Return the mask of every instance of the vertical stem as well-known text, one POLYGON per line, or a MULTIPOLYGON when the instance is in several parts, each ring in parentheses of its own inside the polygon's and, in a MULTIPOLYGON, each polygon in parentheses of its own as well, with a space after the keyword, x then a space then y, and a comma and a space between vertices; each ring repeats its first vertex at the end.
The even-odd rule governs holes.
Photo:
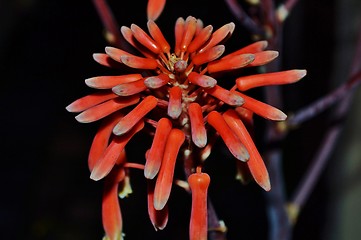
MULTIPOLYGON (((284 182, 282 165, 283 159, 282 149, 279 147, 275 147, 266 152, 265 159, 269 172, 272 190, 266 194, 267 208, 269 227, 269 233, 268 240, 287 240, 291 238, 292 229, 286 210, 285 182, 284 182)), ((283 36, 282 27, 276 19, 275 10, 273 2, 269 0, 264 0, 263 6, 268 24, 271 28, 270 48, 281 52, 282 48, 282 38, 283 36)), ((277 107, 282 108, 283 102, 281 91, 279 86, 271 86, 266 88, 265 89, 265 98, 267 103, 277 107)), ((270 123, 267 126, 266 144, 271 144, 279 141, 283 139, 285 135, 275 131, 275 125, 270 123)), ((280 58, 267 65, 267 72, 274 72, 279 71, 281 61, 280 58)))
POLYGON ((285 208, 285 201, 286 203, 284 188, 284 181, 282 171, 282 154, 280 150, 276 148, 276 150, 268 152, 265 156, 269 162, 268 169, 270 176, 272 190, 266 194, 267 206, 267 212, 269 220, 269 231, 268 240, 283 240, 290 239, 291 235, 291 225, 287 214, 285 208))

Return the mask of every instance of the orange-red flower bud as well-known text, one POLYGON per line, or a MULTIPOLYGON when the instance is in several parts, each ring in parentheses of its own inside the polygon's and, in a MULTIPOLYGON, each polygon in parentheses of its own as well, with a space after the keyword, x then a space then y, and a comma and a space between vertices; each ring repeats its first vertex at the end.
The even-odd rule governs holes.
POLYGON ((143 77, 139 74, 127 74, 129 75, 111 76, 102 76, 89 78, 85 80, 86 85, 93 88, 100 89, 109 89, 117 85, 136 81, 142 78, 143 77))
POLYGON ((271 189, 269 177, 268 172, 264 163, 253 141, 246 128, 234 110, 228 109, 223 115, 224 118, 228 125, 246 147, 250 155, 249 161, 247 163, 250 171, 252 175, 255 180, 261 187, 267 191, 271 189))
POLYGON ((233 32, 235 28, 235 24, 232 22, 222 26, 222 27, 216 30, 212 35, 206 45, 202 47, 199 51, 200 53, 203 52, 208 49, 213 47, 218 44, 224 40, 233 33, 233 32))
POLYGON ((202 75, 196 72, 191 72, 188 76, 188 80, 192 83, 201 87, 206 88, 212 88, 216 86, 217 82, 217 80, 211 77, 206 75, 202 75))
POLYGON ((169 53, 170 49, 170 45, 169 44, 166 40, 161 31, 157 25, 153 20, 149 20, 147 23, 147 25, 149 32, 152 37, 157 43, 160 47, 164 53, 169 53))
POLYGON ((97 162, 92 170, 90 178, 96 181, 101 179, 105 177, 111 170, 115 164, 125 147, 132 137, 144 127, 144 122, 138 122, 138 124, 128 132, 122 136, 116 137, 114 137, 102 156, 97 162))
POLYGON ((134 36, 137 40, 140 43, 149 50, 155 54, 159 54, 161 51, 161 50, 156 42, 144 31, 138 26, 136 24, 132 24, 131 27, 132 32, 134 36))
POLYGON ((267 119, 278 121, 282 121, 286 119, 287 115, 285 114, 280 110, 272 106, 245 95, 239 92, 234 91, 236 92, 235 93, 243 98, 245 102, 242 106, 243 107, 252 111, 258 115, 263 117, 267 119))
POLYGON ((66 107, 66 110, 70 112, 81 112, 87 109, 97 105, 101 103, 117 97, 117 95, 112 92, 108 91, 102 91, 104 92, 99 92, 87 95, 73 102, 66 107))
POLYGON ((147 180, 147 193, 148 211, 149 217, 156 231, 158 230, 162 230, 166 227, 168 220, 169 211, 168 210, 168 204, 165 205, 163 209, 157 211, 154 207, 154 195, 155 181, 151 180, 147 180))
POLYGON ((223 59, 228 58, 232 56, 243 54, 247 54, 251 53, 252 54, 263 51, 268 45, 268 42, 263 40, 264 41, 259 41, 251 44, 227 55, 223 57, 223 59))
POLYGON ((106 237, 110 240, 118 240, 122 239, 122 226, 123 222, 121 214, 121 211, 119 203, 118 192, 118 186, 119 182, 123 180, 125 176, 125 172, 123 168, 114 168, 114 169, 105 180, 105 184, 103 192, 102 203, 102 220, 104 231, 105 229, 106 237))
POLYGON ((179 56, 181 49, 181 45, 183 37, 183 35, 185 27, 184 25, 185 25, 184 19, 180 17, 180 18, 177 19, 175 26, 175 46, 174 51, 177 56, 179 56))
POLYGON ((186 19, 185 24, 185 26, 183 35, 182 40, 180 46, 180 50, 184 53, 187 49, 195 34, 197 26, 196 22, 198 21, 194 18, 195 17, 190 16, 186 19))
POLYGON ((182 112, 182 91, 180 87, 176 86, 173 86, 169 91, 169 97, 168 110, 167 112, 170 117, 174 119, 177 119, 180 115, 182 112))
POLYGON ((185 139, 185 135, 182 130, 176 129, 172 129, 168 137, 161 166, 157 179, 154 192, 154 207, 157 211, 163 209, 167 202, 169 198, 173 181, 174 171, 176 161, 179 150, 185 139))
POLYGON ((204 124, 201 106, 197 103, 191 103, 188 108, 188 112, 190 120, 191 126, 192 142, 198 147, 203 148, 207 143, 207 135, 206 130, 204 124))
POLYGON ((76 120, 82 123, 87 123, 95 121, 105 117, 111 114, 112 113, 129 106, 136 104, 139 100, 139 96, 134 95, 134 96, 123 98, 118 97, 90 108, 84 111, 76 116, 76 120))
POLYGON ((206 26, 208 27, 203 28, 200 32, 194 39, 190 44, 188 47, 187 51, 191 53, 192 53, 198 50, 202 45, 206 43, 206 42, 210 37, 212 33, 213 29, 213 26, 211 25, 206 26))
POLYGON ((136 81, 125 83, 120 84, 113 87, 112 90, 114 93, 120 96, 130 96, 141 92, 147 89, 147 87, 144 83, 144 79, 141 79, 136 81))
POLYGON ((188 179, 188 182, 191 189, 192 195, 192 205, 190 222, 189 231, 190 240, 207 240, 208 225, 207 216, 207 193, 208 187, 210 183, 210 179, 209 175, 205 173, 201 173, 199 168, 197 168, 197 172, 190 175, 188 179))
POLYGON ((236 79, 237 88, 241 91, 245 91, 252 88, 257 87, 263 86, 274 85, 288 84, 296 82, 302 78, 306 75, 306 70, 287 70, 289 71, 284 71, 278 72, 268 73, 253 75, 240 77, 236 79))
POLYGON ((212 88, 206 89, 204 89, 204 91, 231 106, 241 106, 243 103, 244 105, 244 99, 240 96, 234 93, 234 91, 229 91, 217 85, 212 88))
POLYGON ((119 136, 127 132, 128 131, 135 125, 148 113, 153 109, 156 107, 157 103, 157 98, 156 98, 152 96, 148 96, 142 100, 135 108, 122 118, 114 128, 113 131, 114 134, 119 136))
POLYGON ((158 121, 152 145, 149 151, 146 155, 146 162, 144 172, 145 177, 149 179, 153 179, 159 171, 163 157, 166 144, 168 136, 172 128, 172 124, 170 120, 166 118, 163 118, 158 121))
POLYGON ((163 73, 157 76, 153 76, 145 78, 144 83, 148 88, 155 89, 159 88, 165 85, 169 82, 170 79, 168 75, 163 73))
POLYGON ((192 62, 196 65, 200 65, 213 61, 217 59, 224 53, 225 49, 224 45, 218 45, 211 48, 210 48, 203 52, 196 55, 192 58, 192 62))
POLYGON ((109 140, 112 133, 112 131, 114 127, 122 116, 124 115, 120 113, 115 113, 112 115, 108 117, 110 118, 105 119, 102 123, 97 132, 94 138, 89 152, 88 161, 88 166, 90 171, 92 171, 94 166, 104 153, 109 143, 109 140))
POLYGON ((227 124, 223 118, 221 114, 215 111, 213 111, 208 114, 208 118, 207 119, 209 124, 214 128, 215 128, 220 135, 226 145, 234 157, 244 162, 248 161, 249 157, 250 157, 248 152, 247 150, 238 137, 235 136, 233 132, 227 124))
POLYGON ((268 51, 263 51, 255 53, 254 54, 255 59, 247 67, 258 66, 264 65, 272 61, 276 58, 277 58, 279 54, 277 51, 267 50, 268 51))
POLYGON ((159 16, 163 10, 166 2, 166 0, 148 0, 147 11, 147 15, 148 19, 155 21, 159 16))
POLYGON ((219 60, 211 62, 207 65, 207 71, 210 73, 233 70, 241 68, 246 66, 250 64, 255 58, 253 54, 242 54, 240 55, 232 56, 228 58, 223 59, 223 58, 219 60))

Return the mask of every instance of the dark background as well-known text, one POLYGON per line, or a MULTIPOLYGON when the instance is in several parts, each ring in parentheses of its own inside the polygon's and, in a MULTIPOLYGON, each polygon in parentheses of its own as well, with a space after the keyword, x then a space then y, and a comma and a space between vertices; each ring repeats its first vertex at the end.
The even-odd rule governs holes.
MULTIPOLYGON (((0 96, 1 124, 1 194, 0 217, 1 239, 101 239, 103 232, 101 224, 101 205, 102 183, 90 180, 87 165, 87 154, 98 123, 80 124, 64 108, 72 101, 91 92, 84 84, 84 78, 114 73, 92 61, 92 53, 102 52, 107 44, 102 35, 102 25, 91 1, 20 0, 10 1, 1 0, 0 5, 0 70, 1 92, 0 96)), ((357 16, 357 1, 346 1, 347 8, 342 1, 310 1, 301 1, 285 24, 283 47, 281 51, 282 69, 303 68, 308 69, 308 76, 299 83, 282 88, 286 104, 283 109, 286 113, 294 111, 317 99, 335 87, 347 77, 355 40, 355 29, 360 26, 357 16)), ((361 212, 357 204, 346 205, 350 201, 356 203, 361 199, 351 193, 359 191, 359 177, 351 181, 357 185, 346 193, 341 191, 348 182, 348 172, 361 164, 357 148, 360 144, 356 98, 353 106, 354 112, 346 123, 346 129, 352 129, 344 134, 330 162, 305 207, 295 228, 294 239, 355 239, 349 231, 360 231, 355 227, 340 226, 340 219, 353 219, 352 213, 361 212), (341 198, 342 194, 350 196, 350 200, 341 198), (356 142, 355 148, 350 149, 341 145, 352 146, 356 142)), ((227 225, 229 239, 267 239, 267 224, 264 195, 261 189, 254 184, 244 187, 234 180, 235 169, 231 161, 223 161, 228 152, 220 148, 215 150, 205 170, 213 177, 210 192, 217 212, 227 225)), ((126 239, 187 239, 190 199, 186 193, 177 187, 173 189, 170 205, 170 219, 166 230, 156 233, 147 217, 145 183, 139 170, 131 170, 133 193, 129 198, 121 201, 126 239)), ((173 25, 178 17, 192 15, 217 28, 231 21, 235 22, 237 27, 233 37, 226 46, 230 52, 250 42, 249 32, 239 26, 223 1, 169 1, 164 12, 157 22, 163 31, 173 42, 173 25)), ((284 169, 286 181, 287 195, 291 196, 328 127, 327 120, 330 110, 290 133, 285 142, 280 143, 285 151, 284 169)), ((146 27, 146 0, 138 1, 109 1, 120 26, 135 23, 142 27, 146 27)), ((129 158, 141 163, 149 138, 139 135, 129 145, 129 158)))

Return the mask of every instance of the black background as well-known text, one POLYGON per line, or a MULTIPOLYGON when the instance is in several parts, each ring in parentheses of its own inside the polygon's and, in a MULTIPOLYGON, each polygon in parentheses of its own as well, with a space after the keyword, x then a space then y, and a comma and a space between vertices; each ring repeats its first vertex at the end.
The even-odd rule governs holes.
MULTIPOLYGON (((0 2, 0 28, 1 134, 1 192, 0 219, 1 239, 101 239, 103 232, 101 224, 101 205, 102 183, 90 180, 86 161, 89 148, 98 123, 80 124, 74 119, 74 115, 66 112, 65 107, 74 100, 91 92, 85 85, 83 80, 89 77, 114 73, 92 61, 92 52, 102 52, 107 44, 102 35, 102 24, 91 1, 17 0, 0 2)), ((283 110, 287 112, 298 109, 328 92, 331 86, 329 82, 335 36, 334 20, 335 6, 334 1, 302 1, 286 24, 282 54, 282 69, 301 68, 308 69, 308 76, 302 82, 283 88, 286 101, 283 110)), ((234 180, 234 163, 227 161, 227 151, 221 149, 215 150, 205 170, 213 177, 210 193, 220 218, 227 223, 229 239, 267 239, 267 224, 264 194, 261 189, 254 184, 244 187, 234 180)), ((190 199, 187 193, 177 187, 173 189, 170 205, 170 219, 166 230, 156 233, 147 217, 145 183, 139 170, 131 170, 134 193, 128 198, 121 201, 126 239, 187 239, 190 199)), ((285 150, 285 156, 288 160, 284 167, 288 194, 294 189, 327 127, 326 122, 328 111, 313 121, 291 133, 287 141, 280 143, 285 150)), ((163 31, 173 41, 173 26, 178 17, 192 15, 203 20, 205 25, 212 24, 216 29, 226 23, 237 21, 231 14, 223 1, 169 1, 164 12, 157 22, 163 31)), ((294 239, 322 239, 329 193, 325 178, 321 178, 295 229, 294 239)), ((146 27, 146 1, 109 1, 120 26, 135 23, 142 27, 146 27)), ((144 162, 144 152, 150 141, 149 137, 138 136, 129 145, 129 158, 137 162, 144 162)), ((250 42, 249 33, 236 24, 237 28, 227 48, 230 52, 250 42)), ((265 121, 259 119, 261 126, 265 121)))

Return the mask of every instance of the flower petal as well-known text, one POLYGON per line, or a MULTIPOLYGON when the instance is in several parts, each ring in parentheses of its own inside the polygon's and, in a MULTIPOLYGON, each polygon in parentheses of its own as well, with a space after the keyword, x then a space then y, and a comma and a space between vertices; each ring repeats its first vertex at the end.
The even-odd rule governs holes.
POLYGON ((232 34, 235 28, 235 24, 232 22, 227 24, 226 24, 220 28, 215 31, 210 38, 206 45, 202 47, 199 51, 200 53, 203 52, 208 49, 213 47, 221 42, 225 39, 232 34))
POLYGON ((197 103, 191 103, 188 108, 188 112, 190 120, 191 126, 191 128, 192 140, 197 147, 202 148, 207 144, 207 135, 203 119, 202 110, 201 106, 197 103))
POLYGON ((100 64, 107 67, 112 68, 121 68, 125 65, 123 65, 118 62, 114 60, 106 54, 104 53, 94 53, 93 55, 93 59, 100 64))
POLYGON ((121 98, 119 97, 108 101, 88 109, 79 114, 75 117, 77 121, 81 122, 82 123, 87 123, 96 121, 104 117, 105 117, 114 112, 129 106, 136 104, 139 100, 139 96, 132 96, 128 98, 121 98))
POLYGON ((147 23, 147 25, 149 32, 152 37, 157 43, 160 47, 164 53, 169 53, 170 49, 170 45, 169 44, 166 40, 161 31, 157 25, 153 20, 149 20, 147 23))
POLYGON ((174 119, 177 119, 180 115, 182 112, 182 91, 180 87, 176 86, 173 86, 169 91, 169 97, 168 110, 167 112, 170 117, 174 119))
POLYGON ((216 86, 217 84, 217 80, 211 77, 206 75, 202 75, 196 72, 191 72, 188 76, 188 80, 192 83, 201 87, 206 88, 212 88, 216 86))
MULTIPOLYGON (((202 45, 206 43, 206 42, 210 37, 212 33, 213 29, 213 27, 212 25, 208 25, 208 26, 202 29, 196 36, 193 40, 188 47, 187 51, 190 53, 192 53, 198 50, 202 45)), ((197 24, 198 22, 200 20, 197 20, 197 24)))
POLYGON ((97 181, 103 178, 108 175, 109 172, 111 171, 122 152, 127 143, 131 140, 132 137, 144 127, 144 122, 142 121, 137 123, 137 125, 124 135, 116 137, 113 138, 110 144, 105 151, 102 157, 98 160, 91 173, 90 178, 96 181, 97 181))
POLYGON ((172 129, 169 134, 165 148, 164 154, 160 170, 157 179, 154 192, 154 207, 156 210, 160 210, 164 208, 169 198, 173 181, 174 171, 176 161, 179 150, 185 139, 185 135, 182 130, 176 129, 172 129))
POLYGON ((166 0, 148 0, 147 11, 147 18, 154 21, 159 17, 163 10, 166 2, 166 0))
POLYGON ((146 162, 144 172, 145 177, 149 179, 153 179, 159 171, 163 157, 166 143, 169 134, 172 128, 172 124, 170 120, 166 118, 161 118, 158 122, 153 140, 152 145, 149 151, 146 155, 146 162))
POLYGON ((257 87, 263 86, 274 85, 288 84, 296 82, 302 78, 306 75, 306 70, 287 70, 289 71, 285 71, 269 73, 259 74, 241 77, 237 78, 236 80, 237 88, 241 91, 245 91, 252 88, 257 87))
POLYGON ((229 91, 217 85, 212 88, 205 88, 204 91, 222 101, 231 106, 240 106, 244 104, 244 99, 232 91, 229 91))
POLYGON ((169 213, 168 209, 168 205, 166 204, 163 209, 157 211, 154 207, 154 195, 155 181, 148 180, 147 183, 147 192, 148 212, 149 216, 152 223, 156 231, 158 230, 162 230, 166 227, 168 220, 169 213))
POLYGON ((109 89, 117 85, 125 83, 133 82, 142 78, 142 74, 126 74, 128 75, 112 76, 102 76, 89 78, 85 80, 86 85, 93 88, 100 89, 109 89))
POLYGON ((196 65, 201 65, 215 60, 221 56, 224 52, 225 50, 225 46, 223 45, 218 45, 211 48, 210 48, 203 52, 196 55, 192 58, 192 62, 196 65))
POLYGON ((148 69, 153 70, 157 68, 158 67, 158 63, 155 59, 149 58, 145 58, 134 56, 129 56, 123 55, 125 56, 121 56, 121 62, 128 66, 132 68, 141 69, 148 69))
POLYGON ((185 23, 184 19, 180 17, 180 18, 177 19, 175 26, 175 46, 174 50, 176 55, 179 56, 181 49, 181 44, 185 27, 185 23))
POLYGON ((136 24, 132 24, 131 27, 131 29, 135 38, 145 47, 153 53, 158 55, 161 51, 156 42, 145 32, 138 26, 136 24))
POLYGON ((197 21, 195 17, 190 16, 186 18, 185 24, 184 31, 182 39, 180 46, 180 50, 183 52, 187 51, 187 49, 195 34, 197 27, 197 21))
POLYGON ((145 78, 144 83, 148 88, 153 89, 157 89, 167 84, 170 80, 169 76, 166 74, 163 73, 157 76, 153 76, 145 78))
POLYGON ((273 51, 269 50, 268 51, 264 51, 256 53, 254 53, 254 57, 255 57, 254 61, 252 62, 248 65, 249 67, 258 66, 264 65, 272 61, 276 58, 277 58, 279 54, 277 51, 273 51))
POLYGON ((136 40, 131 29, 125 26, 122 26, 121 28, 121 32, 125 40, 131 45, 145 56, 149 58, 155 58, 155 55, 136 40))
POLYGON ((109 56, 114 60, 120 63, 122 63, 121 58, 123 56, 135 56, 127 52, 120 49, 113 47, 108 47, 110 46, 106 47, 105 46, 105 51, 108 56, 109 56))
POLYGON ((105 151, 109 143, 109 140, 112 133, 113 128, 123 115, 120 113, 115 113, 104 120, 100 126, 94 138, 93 139, 88 158, 88 166, 90 171, 92 171, 94 166, 96 163, 101 157, 105 151))
POLYGON ((196 36, 200 33, 204 26, 203 21, 201 19, 197 19, 196 26, 197 24, 196 31, 195 36, 196 36))
POLYGON ((99 92, 87 95, 73 102, 66 107, 66 110, 70 112, 80 112, 97 105, 101 103, 117 97, 117 95, 112 92, 108 91, 102 91, 104 92, 99 92))
POLYGON ((236 111, 230 109, 225 112, 223 116, 228 125, 233 131, 245 146, 250 154, 250 158, 247 163, 250 171, 252 175, 255 180, 261 187, 267 191, 271 189, 269 177, 268 172, 264 163, 252 139, 242 121, 240 120, 236 111))
POLYGON ((109 240, 118 240, 122 239, 122 222, 121 210, 119 205, 118 194, 118 184, 124 176, 124 169, 120 168, 121 169, 114 169, 117 171, 112 171, 112 174, 108 175, 111 176, 105 180, 105 186, 103 191, 102 204, 102 219, 103 227, 105 231, 106 235, 109 240))
POLYGON ((247 150, 238 137, 235 136, 233 132, 227 124, 223 118, 221 114, 215 111, 213 111, 208 114, 208 119, 207 117, 208 122, 220 135, 226 145, 234 157, 241 161, 246 162, 250 158, 249 154, 247 150))
POLYGON ((253 54, 242 54, 223 59, 223 58, 219 60, 215 61, 209 63, 207 67, 207 71, 210 73, 232 70, 241 68, 246 66, 253 62, 255 58, 253 54))
POLYGON ((268 44, 268 42, 264 40, 262 41, 258 41, 240 49, 227 55, 223 57, 224 59, 233 56, 237 55, 250 53, 252 54, 263 51, 263 50, 267 48, 268 44))
POLYGON ((238 92, 234 92, 243 98, 245 102, 242 106, 243 107, 250 110, 260 116, 264 117, 264 118, 276 121, 282 121, 286 119, 287 115, 285 114, 280 110, 272 106, 262 102, 238 92))
POLYGON ((157 98, 156 98, 152 96, 148 96, 142 100, 135 108, 122 118, 114 128, 113 133, 118 136, 122 135, 128 131, 135 125, 148 113, 157 106, 157 98))
POLYGON ((147 89, 147 88, 144 83, 144 79, 140 79, 140 80, 135 81, 121 84, 117 85, 112 88, 112 91, 116 94, 120 96, 130 96, 141 92, 147 89))

